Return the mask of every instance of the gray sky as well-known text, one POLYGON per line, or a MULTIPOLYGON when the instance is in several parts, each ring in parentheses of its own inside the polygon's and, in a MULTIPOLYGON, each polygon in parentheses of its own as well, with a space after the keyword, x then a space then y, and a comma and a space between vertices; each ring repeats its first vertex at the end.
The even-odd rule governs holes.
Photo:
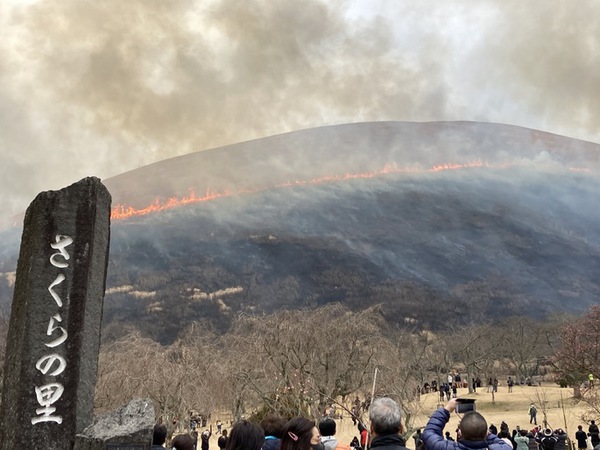
POLYGON ((469 120, 515 124, 600 143, 600 2, 589 0, 348 0, 92 0, 9 0, 0 3, 0 196, 0 222, 24 210, 39 191, 61 188, 88 175, 106 178, 168 157, 300 129, 350 122, 386 120, 426 121, 443 120, 469 120))

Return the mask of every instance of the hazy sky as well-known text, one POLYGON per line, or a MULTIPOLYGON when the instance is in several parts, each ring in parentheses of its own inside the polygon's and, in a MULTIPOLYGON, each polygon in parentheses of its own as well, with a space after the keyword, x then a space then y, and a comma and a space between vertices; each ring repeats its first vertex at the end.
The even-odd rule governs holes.
POLYGON ((105 178, 169 157, 299 129, 341 123, 384 120, 422 121, 465 120, 509 123, 600 142, 600 2, 593 0, 347 0, 27 0, 6 0, 0 6, 0 221, 24 210, 39 191, 61 188, 89 175, 105 178))

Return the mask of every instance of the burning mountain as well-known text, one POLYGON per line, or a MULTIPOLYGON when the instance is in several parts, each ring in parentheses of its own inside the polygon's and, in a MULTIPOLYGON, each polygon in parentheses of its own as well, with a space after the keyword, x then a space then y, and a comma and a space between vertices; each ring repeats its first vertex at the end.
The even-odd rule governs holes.
MULTIPOLYGON (((385 122, 334 126, 295 132, 182 156, 138 169, 104 181, 113 196, 112 238, 105 312, 105 338, 110 339, 135 326, 163 342, 171 341, 190 322, 199 320, 216 329, 225 329, 237 311, 258 314, 284 308, 313 307, 338 300, 354 310, 380 303, 387 319, 400 325, 407 322, 435 328, 447 322, 467 322, 520 314, 542 316, 557 311, 580 311, 599 301, 600 289, 596 276, 600 271, 599 145, 519 127, 477 123, 416 123, 385 122)), ((10 301, 10 287, 0 279, 0 301, 10 301)), ((7 274, 14 260, 6 260, 1 266, 7 274)))

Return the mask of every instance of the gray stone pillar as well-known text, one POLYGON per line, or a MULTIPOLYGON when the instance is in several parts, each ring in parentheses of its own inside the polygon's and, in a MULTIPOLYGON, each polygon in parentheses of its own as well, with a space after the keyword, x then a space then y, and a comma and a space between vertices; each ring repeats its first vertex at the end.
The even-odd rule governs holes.
POLYGON ((72 450, 76 434, 92 424, 103 303, 110 234, 110 195, 99 179, 91 177, 58 191, 50 191, 39 194, 29 207, 25 216, 7 342, 2 403, 0 414, 0 448, 4 450, 25 449, 72 450))

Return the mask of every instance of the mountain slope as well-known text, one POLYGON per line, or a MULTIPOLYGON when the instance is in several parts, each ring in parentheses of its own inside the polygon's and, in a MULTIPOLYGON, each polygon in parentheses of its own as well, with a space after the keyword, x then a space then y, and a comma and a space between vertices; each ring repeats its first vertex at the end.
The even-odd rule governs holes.
MULTIPOLYGON (((451 323, 465 323, 521 314, 539 317, 558 311, 580 312, 600 299, 600 270, 599 145, 512 126, 461 122, 422 124, 388 122, 337 126, 308 130, 187 155, 147 166, 105 181, 116 203, 141 209, 152 203, 166 206, 159 212, 113 221, 107 292, 105 300, 104 339, 112 339, 135 327, 162 342, 170 342, 193 321, 224 331, 237 313, 262 314, 285 308, 312 307, 338 301, 355 310, 379 303, 389 322, 435 328, 451 323), (168 203, 168 197, 187 197, 190 191, 219 193, 210 200, 168 203)), ((11 288, 0 279, 0 298, 5 304, 11 288)))

